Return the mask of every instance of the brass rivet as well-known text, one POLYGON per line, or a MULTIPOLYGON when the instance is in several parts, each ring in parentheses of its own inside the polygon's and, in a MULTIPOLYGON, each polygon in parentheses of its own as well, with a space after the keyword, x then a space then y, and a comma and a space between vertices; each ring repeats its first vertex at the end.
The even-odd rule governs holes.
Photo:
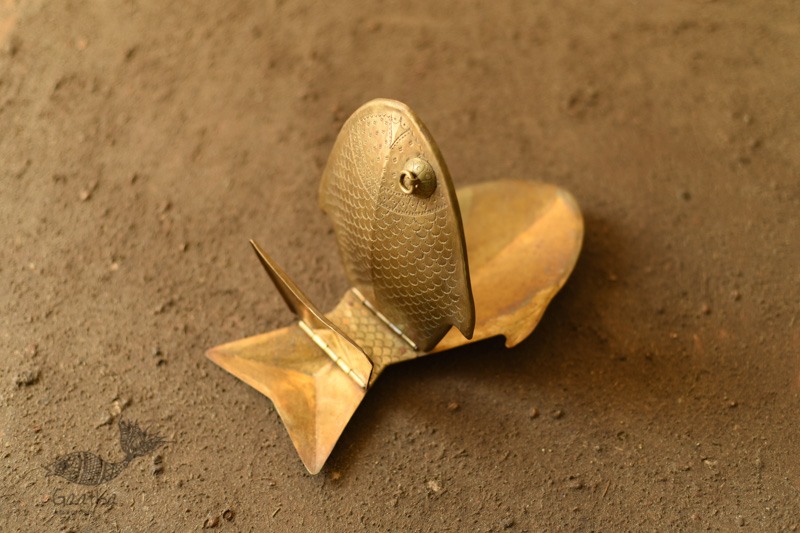
POLYGON ((436 175, 431 165, 426 161, 420 158, 411 158, 406 163, 403 169, 399 175, 399 186, 402 192, 406 194, 413 194, 422 198, 430 197, 436 188, 436 175))

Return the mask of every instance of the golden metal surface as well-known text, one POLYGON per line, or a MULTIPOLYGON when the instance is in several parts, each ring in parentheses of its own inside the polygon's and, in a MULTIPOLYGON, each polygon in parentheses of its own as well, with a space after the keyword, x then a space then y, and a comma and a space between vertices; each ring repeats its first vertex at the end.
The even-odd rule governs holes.
POLYGON ((366 388, 373 370, 372 362, 360 346, 354 342, 320 312, 316 308, 276 263, 260 248, 258 244, 251 240, 250 242, 264 268, 289 307, 298 318, 298 325, 303 332, 348 375, 362 388, 366 388))
POLYGON ((475 313, 459 206, 446 165, 435 143, 418 117, 404 104, 391 100, 379 99, 366 103, 343 124, 323 173, 320 189, 320 204, 332 220, 347 275, 352 285, 377 309, 421 350, 431 350, 454 325, 467 337, 473 336, 475 313))
POLYGON ((500 181, 464 188, 456 195, 442 156, 420 119, 405 105, 391 100, 374 100, 359 108, 345 123, 337 139, 322 178, 319 203, 332 219, 346 271, 352 287, 333 310, 323 316, 285 273, 254 241, 250 241, 263 267, 298 320, 293 326, 212 348, 206 355, 217 364, 272 399, 307 470, 318 473, 367 390, 385 366, 502 334, 509 348, 524 340, 536 326, 550 300, 564 284, 577 259, 583 239, 583 222, 579 209, 568 192, 546 184, 517 181, 500 181))
MULTIPOLYGON (((446 350, 493 336, 504 335, 508 347, 516 345, 533 331, 549 302, 566 281, 578 257, 583 237, 583 221, 578 207, 570 194, 554 186, 540 183, 508 180, 492 182, 464 188, 458 191, 467 249, 469 256, 476 317, 473 337, 470 341, 453 329, 432 350, 414 350, 350 290, 326 317, 328 322, 337 326, 336 332, 362 348, 374 365, 368 383, 372 383, 387 365, 446 350)), ((272 400, 306 468, 313 474, 319 472, 345 427, 366 393, 365 389, 349 376, 296 324, 278 330, 211 348, 206 355, 218 365, 255 388, 272 400)))

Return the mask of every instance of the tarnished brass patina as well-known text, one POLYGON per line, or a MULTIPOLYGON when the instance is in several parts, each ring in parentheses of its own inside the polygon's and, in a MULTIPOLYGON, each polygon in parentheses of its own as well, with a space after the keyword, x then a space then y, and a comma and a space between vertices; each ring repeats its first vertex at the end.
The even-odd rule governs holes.
POLYGON ((321 204, 333 221, 351 287, 333 310, 323 316, 270 257, 253 242, 257 255, 298 320, 295 325, 212 348, 207 354, 215 363, 271 398, 307 470, 318 473, 369 387, 386 366, 502 334, 511 348, 533 332, 550 300, 565 283, 577 259, 582 244, 583 220, 572 195, 554 186, 535 182, 503 180, 467 187, 455 193, 441 155, 419 119, 402 103, 378 99, 363 106, 345 123, 324 172, 320 195, 321 204))

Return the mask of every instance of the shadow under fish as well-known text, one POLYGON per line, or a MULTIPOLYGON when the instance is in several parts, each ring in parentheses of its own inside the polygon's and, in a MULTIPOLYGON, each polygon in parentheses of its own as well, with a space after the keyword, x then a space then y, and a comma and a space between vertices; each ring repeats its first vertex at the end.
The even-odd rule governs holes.
POLYGON ((83 451, 73 452, 59 457, 52 463, 45 466, 47 476, 55 475, 77 484, 91 486, 103 484, 117 477, 135 458, 147 455, 153 452, 165 443, 165 439, 157 434, 150 433, 140 428, 136 422, 120 420, 118 424, 120 433, 120 444, 125 457, 122 461, 113 463, 106 461, 94 453, 83 451))

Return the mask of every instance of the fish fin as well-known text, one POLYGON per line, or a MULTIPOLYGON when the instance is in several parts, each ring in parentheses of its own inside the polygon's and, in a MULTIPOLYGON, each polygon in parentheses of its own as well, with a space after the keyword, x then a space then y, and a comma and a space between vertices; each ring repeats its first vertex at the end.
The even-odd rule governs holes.
POLYGON ((362 388, 366 389, 370 381, 374 364, 363 349, 340 329, 323 315, 280 267, 254 240, 250 242, 259 260, 291 311, 298 317, 300 328, 347 374, 362 388))

